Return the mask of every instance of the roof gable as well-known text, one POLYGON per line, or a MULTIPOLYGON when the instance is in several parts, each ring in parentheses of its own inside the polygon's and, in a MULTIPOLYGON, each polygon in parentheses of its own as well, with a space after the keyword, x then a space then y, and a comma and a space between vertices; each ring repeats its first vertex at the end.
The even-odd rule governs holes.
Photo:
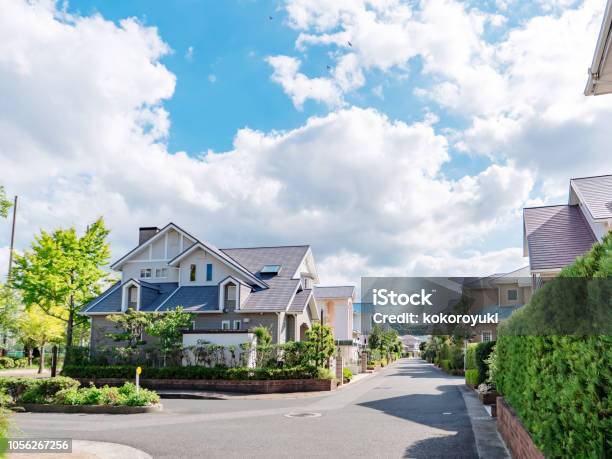
POLYGON ((118 270, 122 267, 124 263, 128 261, 137 255, 146 247, 150 246, 164 235, 170 230, 172 229, 183 235, 183 236, 192 241, 198 241, 195 237, 191 235, 184 230, 173 223, 169 223, 151 238, 140 244, 112 264, 110 265, 111 269, 118 270))
POLYGON ((531 269, 533 271, 562 268, 572 263, 575 259, 588 251, 597 240, 577 205, 562 205, 556 206, 524 208, 524 226, 531 269))
POLYGON ((593 219, 597 220, 602 219, 608 219, 612 218, 612 175, 580 178, 575 178, 570 180, 570 204, 576 204, 576 202, 572 202, 571 190, 573 190, 578 198, 584 205, 593 219))

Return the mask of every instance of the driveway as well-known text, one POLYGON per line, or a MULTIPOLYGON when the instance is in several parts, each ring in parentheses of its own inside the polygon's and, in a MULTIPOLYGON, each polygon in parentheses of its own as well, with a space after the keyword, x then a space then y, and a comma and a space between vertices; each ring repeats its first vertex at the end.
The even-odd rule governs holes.
POLYGON ((13 419, 26 436, 69 437, 76 439, 103 441, 124 444, 143 450, 155 458, 200 457, 389 457, 433 458, 437 457, 470 458, 478 457, 474 433, 462 391, 463 378, 453 377, 420 360, 404 359, 378 373, 327 395, 296 399, 238 400, 163 400, 165 410, 161 413, 124 416, 47 414, 22 413, 13 415, 13 419))

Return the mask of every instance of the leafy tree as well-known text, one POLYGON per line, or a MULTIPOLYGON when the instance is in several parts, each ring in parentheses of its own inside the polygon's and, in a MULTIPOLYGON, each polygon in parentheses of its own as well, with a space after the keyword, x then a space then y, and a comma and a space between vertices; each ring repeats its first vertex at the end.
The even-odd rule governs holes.
POLYGON ((161 349, 164 354, 164 365, 165 367, 167 354, 180 348, 182 344, 182 331, 189 328, 195 316, 194 314, 184 312, 182 307, 177 307, 175 310, 156 315, 146 330, 149 335, 158 337, 160 340, 161 349))
POLYGON ((255 335, 257 339, 257 345, 268 345, 272 343, 272 336, 269 330, 264 326, 260 325, 252 329, 252 331, 255 335))
POLYGON ((39 349, 40 355, 40 360, 38 373, 42 373, 45 358, 44 351, 45 346, 50 343, 57 343, 62 340, 64 332, 64 327, 62 321, 50 315, 46 314, 36 305, 32 305, 20 318, 18 321, 19 334, 23 339, 32 343, 39 349))
POLYGON ((0 217, 2 217, 6 218, 8 215, 8 211, 12 205, 12 204, 6 197, 4 188, 1 184, 0 187, 0 217))
POLYGON ((372 350, 380 350, 383 340, 383 333, 382 328, 377 323, 372 329, 370 335, 368 339, 368 347, 372 350))
POLYGON ((312 327, 307 333, 308 344, 306 352, 307 359, 313 362, 317 367, 321 367, 335 354, 336 350, 332 328, 328 325, 322 325, 319 323, 313 323, 312 327))
POLYGON ((36 305, 45 313, 66 323, 66 345, 72 347, 74 323, 85 323, 86 319, 78 314, 88 302, 98 295, 108 274, 102 269, 108 262, 110 250, 106 239, 109 233, 104 224, 103 219, 99 219, 89 227, 83 236, 79 237, 75 229, 59 229, 51 233, 44 231, 33 242, 31 250, 27 251, 21 256, 16 256, 11 276, 12 285, 21 291, 23 301, 27 308, 36 305))
POLYGON ((17 320, 21 313, 21 304, 17 295, 16 292, 7 285, 0 284, 0 331, 2 334, 2 355, 5 355, 6 351, 6 345, 8 336, 17 330, 17 320))
POLYGON ((108 316, 108 319, 116 324, 121 331, 114 333, 108 333, 107 336, 118 342, 126 341, 128 349, 135 349, 138 345, 145 344, 143 337, 144 333, 151 325, 155 317, 155 314, 129 309, 125 314, 115 314, 108 316))

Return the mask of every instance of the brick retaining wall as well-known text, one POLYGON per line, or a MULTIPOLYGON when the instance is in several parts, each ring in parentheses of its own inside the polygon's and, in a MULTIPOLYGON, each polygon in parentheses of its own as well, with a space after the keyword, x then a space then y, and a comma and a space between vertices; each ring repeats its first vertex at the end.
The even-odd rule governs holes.
POLYGON ((544 459, 544 455, 540 452, 533 442, 528 431, 527 431, 514 411, 505 401, 503 397, 497 397, 497 427, 508 448, 512 453, 513 457, 520 459, 544 459))
MULTIPOLYGON (((336 389, 336 380, 309 379, 267 380, 215 380, 161 379, 140 379, 140 385, 148 389, 171 390, 195 390, 252 393, 282 393, 297 392, 330 391, 336 389)), ((106 385, 113 386, 119 386, 128 380, 121 378, 74 378, 80 381, 83 386, 87 386, 91 382, 98 386, 106 385)))

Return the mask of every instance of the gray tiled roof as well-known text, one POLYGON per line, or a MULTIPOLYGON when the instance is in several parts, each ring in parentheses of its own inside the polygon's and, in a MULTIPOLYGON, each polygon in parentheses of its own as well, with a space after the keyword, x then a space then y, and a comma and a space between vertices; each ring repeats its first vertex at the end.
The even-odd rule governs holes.
POLYGON ((577 205, 562 205, 558 206, 524 208, 524 222, 527 239, 531 271, 545 269, 562 268, 572 263, 577 257, 582 255, 589 250, 596 241, 595 237, 577 205))
POLYGON ((297 292, 289 308, 288 307, 288 312, 292 312, 299 313, 303 312, 305 308, 312 293, 312 289, 304 289, 298 292, 297 292))
POLYGON ((245 303, 241 306, 241 310, 258 311, 264 310, 267 311, 284 311, 292 300, 293 296, 297 289, 300 281, 297 279, 286 279, 274 277, 266 281, 270 287, 269 289, 256 290, 251 293, 245 303))
MULTIPOLYGON (((239 248, 221 249, 221 251, 228 255, 251 272, 256 274, 260 272, 264 265, 281 265, 281 270, 275 278, 291 278, 299 267, 310 246, 285 246, 283 247, 269 247, 239 248)), ((268 276, 260 276, 267 284, 270 279, 268 276)))
POLYGON ((181 306, 187 311, 191 312, 206 311, 216 311, 219 307, 219 286, 182 286, 177 290, 159 310, 161 312, 175 309, 176 307, 181 306))
POLYGON ((348 298, 352 297, 355 291, 355 286, 315 286, 314 291, 314 295, 316 299, 348 298))
MULTIPOLYGON (((155 296, 146 300, 141 293, 141 305, 140 310, 145 311, 154 311, 175 291, 178 287, 178 283, 172 282, 173 283, 168 283, 148 284, 157 287, 157 292, 155 296)), ((144 287, 141 291, 145 291, 144 287)))
POLYGON ((120 288, 120 282, 118 281, 112 285, 98 297, 90 302, 82 311, 89 313, 108 312, 112 313, 121 311, 122 297, 122 289, 120 288))
POLYGON ((605 176, 578 178, 572 179, 571 182, 580 199, 586 206, 593 218, 600 219, 612 218, 612 175, 605 175, 605 176))

